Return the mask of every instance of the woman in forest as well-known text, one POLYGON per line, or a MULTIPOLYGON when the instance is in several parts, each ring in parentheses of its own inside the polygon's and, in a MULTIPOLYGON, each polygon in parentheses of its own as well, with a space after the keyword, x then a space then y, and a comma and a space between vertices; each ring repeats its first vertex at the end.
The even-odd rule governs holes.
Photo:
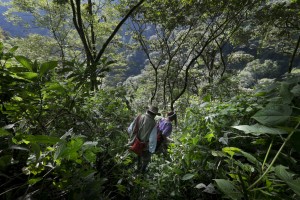
POLYGON ((175 126, 177 126, 177 116, 175 112, 173 111, 172 111, 168 113, 167 114, 165 118, 161 118, 158 123, 158 130, 157 143, 156 152, 161 152, 165 154, 168 146, 169 142, 173 141, 169 138, 172 132, 173 127, 172 126, 172 122, 175 122, 175 126))

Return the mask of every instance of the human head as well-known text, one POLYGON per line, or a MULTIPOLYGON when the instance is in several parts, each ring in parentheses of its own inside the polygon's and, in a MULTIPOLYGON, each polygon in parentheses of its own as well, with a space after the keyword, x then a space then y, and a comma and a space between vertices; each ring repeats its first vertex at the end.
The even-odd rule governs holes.
POLYGON ((158 113, 158 108, 154 106, 149 106, 148 110, 146 111, 149 113, 153 115, 159 115, 159 116, 162 114, 158 113))
POLYGON ((172 112, 167 113, 167 117, 168 117, 170 121, 175 121, 175 125, 177 126, 177 115, 174 111, 170 111, 172 112))

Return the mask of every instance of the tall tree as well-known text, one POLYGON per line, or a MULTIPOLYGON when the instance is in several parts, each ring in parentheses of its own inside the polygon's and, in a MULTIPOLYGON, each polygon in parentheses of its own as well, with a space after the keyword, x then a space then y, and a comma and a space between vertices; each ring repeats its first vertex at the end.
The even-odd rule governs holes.
MULTIPOLYGON (((212 50, 220 55, 218 58, 220 63, 223 63, 223 69, 225 63, 222 50, 222 46, 230 39, 234 33, 248 17, 251 10, 259 1, 235 2, 237 1, 212 1, 208 2, 190 1, 179 1, 173 2, 157 0, 150 4, 145 4, 140 14, 136 16, 136 23, 146 20, 148 24, 158 27, 156 33, 155 45, 145 42, 145 37, 141 37, 141 28, 139 31, 138 38, 152 65, 154 70, 160 69, 164 71, 163 82, 164 99, 168 96, 171 109, 174 109, 175 102, 185 93, 188 88, 190 79, 190 71, 197 66, 197 62, 204 58, 204 53, 208 51, 208 47, 215 45, 217 51, 212 50), (151 60, 157 59, 155 66, 151 60)), ((215 62, 216 55, 214 52, 209 58, 210 60, 204 59, 211 73, 215 62)), ((167 100, 164 100, 165 105, 167 100)))
POLYGON ((73 44, 66 44, 68 35, 72 33, 72 29, 70 29, 70 24, 73 24, 81 42, 84 54, 81 61, 85 63, 85 68, 83 77, 81 78, 82 82, 89 80, 91 90, 97 90, 99 83, 99 76, 103 76, 103 73, 109 70, 109 66, 114 62, 107 53, 104 57, 104 53, 108 50, 109 44, 115 41, 116 36, 121 27, 135 10, 140 7, 145 0, 134 1, 134 4, 130 6, 122 5, 127 8, 124 14, 118 12, 117 7, 119 4, 115 4, 108 0, 102 1, 94 1, 90 0, 86 1, 78 0, 72 0, 68 1, 62 0, 51 1, 53 0, 35 1, 31 0, 27 1, 14 0, 10 3, 13 5, 10 12, 17 11, 24 11, 32 13, 38 20, 38 25, 42 25, 46 27, 51 31, 61 50, 61 54, 62 60, 65 60, 65 46, 73 44), (57 13, 57 9, 61 12, 57 13))
POLYGON ((255 17, 249 24, 253 39, 260 39, 260 46, 265 48, 272 49, 276 52, 289 57, 289 63, 285 64, 288 66, 285 71, 290 73, 295 66, 296 61, 300 62, 298 58, 297 60, 297 55, 299 55, 300 33, 300 23, 299 19, 300 15, 299 11, 300 7, 300 1, 296 0, 288 0, 286 1, 269 1, 262 5, 257 11, 255 17))

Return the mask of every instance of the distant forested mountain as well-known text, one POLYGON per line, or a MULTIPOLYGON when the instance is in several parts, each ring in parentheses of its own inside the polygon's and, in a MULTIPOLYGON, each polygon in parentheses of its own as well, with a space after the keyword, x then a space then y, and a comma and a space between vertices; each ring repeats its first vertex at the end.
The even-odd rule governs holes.
MULTIPOLYGON (((28 35, 30 33, 35 33, 43 35, 47 35, 48 34, 48 30, 38 27, 34 27, 34 26, 29 29, 24 26, 24 24, 14 24, 11 22, 7 21, 4 15, 4 13, 7 9, 8 8, 4 6, 0 6, 0 15, 1 13, 0 20, 0 27, 6 32, 13 37, 24 37, 28 35)), ((25 20, 28 24, 33 25, 32 21, 34 20, 32 16, 28 13, 18 13, 18 17, 19 16, 25 20)), ((4 2, 8 1, 6 0, 7 1, 2 1, 4 2)))

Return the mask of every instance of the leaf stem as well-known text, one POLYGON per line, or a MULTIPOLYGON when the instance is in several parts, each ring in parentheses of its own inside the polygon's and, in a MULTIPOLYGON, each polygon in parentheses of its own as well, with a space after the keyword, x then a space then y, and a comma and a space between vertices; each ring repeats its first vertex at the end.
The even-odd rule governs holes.
POLYGON ((263 177, 267 174, 277 159, 282 150, 291 137, 297 129, 299 127, 300 123, 300 120, 294 129, 288 136, 283 143, 277 153, 268 167, 261 177, 255 181, 252 185, 247 188, 249 190, 255 186, 256 184, 260 182, 263 177))
POLYGON ((273 140, 272 138, 272 142, 271 142, 266 155, 263 162, 262 166, 261 170, 262 169, 263 172, 263 169, 269 154, 272 146, 273 144, 273 140))
POLYGON ((237 173, 240 180, 243 192, 244 198, 245 200, 249 200, 246 188, 243 179, 242 181, 242 177, 238 169, 237 173))

